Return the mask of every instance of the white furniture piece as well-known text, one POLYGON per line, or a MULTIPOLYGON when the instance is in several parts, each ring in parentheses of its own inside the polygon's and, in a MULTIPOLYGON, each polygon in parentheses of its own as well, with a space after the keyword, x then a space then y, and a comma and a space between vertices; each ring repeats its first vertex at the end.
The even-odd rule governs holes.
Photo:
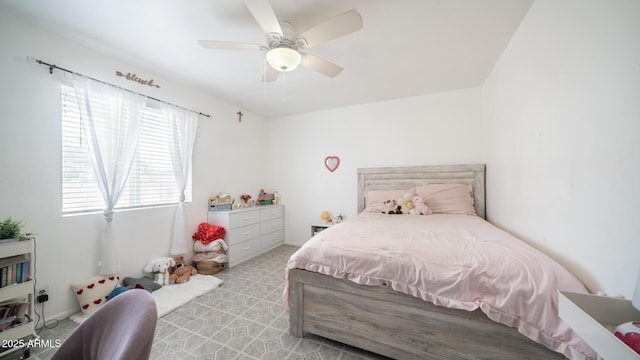
POLYGON ((26 303, 27 307, 26 316, 28 321, 22 324, 3 330, 0 334, 0 343, 4 346, 0 350, 0 357, 22 350, 25 355, 29 353, 28 342, 28 338, 37 338, 33 313, 34 311, 34 297, 33 262, 34 240, 30 238, 23 240, 4 243, 0 244, 0 269, 13 266, 20 263, 24 263, 28 262, 28 277, 25 281, 21 281, 12 280, 11 284, 0 288, 0 304, 7 305, 14 303, 26 303))
POLYGON ((331 223, 325 223, 321 224, 312 224, 311 227, 311 234, 312 238, 314 236, 318 233, 326 229, 332 225, 331 223))
POLYGON ((600 359, 615 360, 640 359, 640 355, 617 338, 611 330, 620 324, 630 321, 640 321, 640 312, 632 306, 631 301, 617 298, 594 295, 559 291, 559 316, 586 342, 596 351, 600 359))
POLYGON ((209 224, 213 224, 225 227, 226 233, 224 239, 229 246, 228 254, 229 258, 229 266, 233 266, 276 247, 284 243, 284 205, 265 205, 228 211, 212 211, 208 212, 207 220, 209 224))

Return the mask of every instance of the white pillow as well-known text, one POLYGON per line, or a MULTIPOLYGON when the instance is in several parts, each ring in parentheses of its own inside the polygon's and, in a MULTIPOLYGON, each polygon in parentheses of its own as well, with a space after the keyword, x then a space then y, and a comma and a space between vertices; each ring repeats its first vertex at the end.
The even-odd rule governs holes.
POLYGON ((71 287, 81 308, 83 316, 87 316, 96 310, 105 303, 107 302, 108 296, 114 288, 118 286, 120 278, 116 273, 112 275, 100 275, 72 283, 71 287))

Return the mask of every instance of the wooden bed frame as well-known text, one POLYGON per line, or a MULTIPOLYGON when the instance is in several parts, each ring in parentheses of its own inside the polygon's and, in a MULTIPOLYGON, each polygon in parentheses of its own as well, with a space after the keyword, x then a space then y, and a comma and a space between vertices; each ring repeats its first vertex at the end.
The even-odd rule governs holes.
MULTIPOLYGON (((418 298, 396 292, 389 287, 360 285, 321 274, 293 268, 289 273, 290 315, 290 334, 301 338, 306 332, 396 359, 509 359, 564 359, 562 355, 530 340, 516 330, 490 320, 479 310, 471 312, 437 306, 418 298)), ((425 183, 459 181, 468 182, 473 185, 473 195, 477 214, 485 219, 485 164, 462 165, 372 168, 358 169, 358 212, 364 208, 364 194, 366 190, 405 189, 425 183)))

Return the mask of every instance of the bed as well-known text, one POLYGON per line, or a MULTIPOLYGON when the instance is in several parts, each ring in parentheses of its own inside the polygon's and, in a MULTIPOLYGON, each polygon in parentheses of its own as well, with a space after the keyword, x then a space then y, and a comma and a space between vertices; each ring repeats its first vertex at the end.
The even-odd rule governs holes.
POLYGON ((376 168, 358 169, 358 215, 319 233, 301 247, 289 260, 286 267, 285 307, 290 311, 290 334, 298 337, 313 334, 396 359, 561 359, 565 356, 572 359, 595 359, 595 354, 557 315, 557 290, 587 292, 582 284, 557 263, 526 244, 485 221, 485 166, 481 164, 463 165, 376 168), (430 215, 387 215, 379 213, 380 197, 390 197, 409 192, 426 194, 425 203, 441 210, 451 204, 430 202, 432 187, 445 188, 466 188, 468 200, 463 206, 430 215), (506 271, 503 267, 512 263, 519 269, 506 271))

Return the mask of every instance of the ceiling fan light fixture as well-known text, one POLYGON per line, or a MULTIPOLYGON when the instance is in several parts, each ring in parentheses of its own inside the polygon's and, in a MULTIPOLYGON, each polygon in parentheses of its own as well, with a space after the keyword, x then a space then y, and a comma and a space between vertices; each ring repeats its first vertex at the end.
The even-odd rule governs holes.
POLYGON ((277 47, 268 51, 266 55, 266 59, 270 66, 274 68, 275 70, 285 72, 291 71, 298 67, 302 59, 301 54, 297 51, 289 47, 277 47))

